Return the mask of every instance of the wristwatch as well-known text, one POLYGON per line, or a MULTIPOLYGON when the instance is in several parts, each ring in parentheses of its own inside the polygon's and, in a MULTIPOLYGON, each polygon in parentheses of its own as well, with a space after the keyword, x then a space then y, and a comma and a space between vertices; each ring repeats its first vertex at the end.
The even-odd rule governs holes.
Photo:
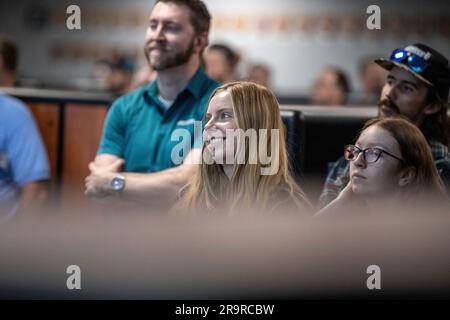
POLYGON ((122 191, 125 187, 125 177, 121 175, 116 175, 111 181, 111 186, 112 190, 117 191, 122 191))

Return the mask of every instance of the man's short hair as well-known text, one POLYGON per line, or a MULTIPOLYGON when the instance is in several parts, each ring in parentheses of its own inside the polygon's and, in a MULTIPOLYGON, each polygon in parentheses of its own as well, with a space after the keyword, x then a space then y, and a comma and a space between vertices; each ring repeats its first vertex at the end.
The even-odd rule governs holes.
POLYGON ((2 35, 0 35, 0 56, 3 61, 4 68, 11 72, 16 72, 18 63, 18 50, 17 46, 14 41, 10 38, 6 36, 2 35))
POLYGON ((204 2, 200 0, 157 0, 156 4, 160 2, 165 3, 174 3, 178 5, 184 5, 190 9, 190 20, 192 25, 194 29, 197 34, 204 32, 209 32, 210 24, 211 20, 211 16, 204 2))
POLYGON ((217 50, 222 52, 226 60, 233 70, 235 68, 238 63, 240 59, 239 55, 235 52, 228 46, 224 44, 218 43, 210 46, 209 45, 209 50, 217 50))
POLYGON ((334 71, 336 75, 337 79, 337 85, 342 88, 343 92, 345 92, 345 94, 347 94, 351 91, 350 87, 350 83, 346 74, 343 70, 335 68, 334 71))

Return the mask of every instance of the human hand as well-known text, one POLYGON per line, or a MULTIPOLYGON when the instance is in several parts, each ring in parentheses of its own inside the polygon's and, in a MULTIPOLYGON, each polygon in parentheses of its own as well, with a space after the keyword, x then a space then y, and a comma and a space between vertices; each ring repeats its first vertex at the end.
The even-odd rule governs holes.
POLYGON ((336 199, 337 203, 338 202, 342 205, 363 206, 365 205, 363 200, 357 195, 353 192, 352 184, 351 179, 340 193, 336 199))
POLYGON ((115 193, 111 187, 111 182, 112 180, 120 170, 124 163, 124 159, 118 159, 108 165, 104 166, 99 166, 92 162, 89 165, 90 174, 85 180, 85 195, 92 197, 104 197, 115 193))

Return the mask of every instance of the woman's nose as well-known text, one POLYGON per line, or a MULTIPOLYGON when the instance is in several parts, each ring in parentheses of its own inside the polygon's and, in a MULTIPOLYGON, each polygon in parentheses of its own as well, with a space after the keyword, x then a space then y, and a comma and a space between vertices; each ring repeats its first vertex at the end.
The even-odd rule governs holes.
POLYGON ((366 165, 365 157, 364 156, 364 152, 362 151, 357 154, 355 159, 353 161, 354 165, 358 166, 359 167, 365 167, 366 165))
POLYGON ((208 120, 204 127, 204 129, 205 131, 209 129, 213 128, 214 124, 214 122, 212 118, 208 120))

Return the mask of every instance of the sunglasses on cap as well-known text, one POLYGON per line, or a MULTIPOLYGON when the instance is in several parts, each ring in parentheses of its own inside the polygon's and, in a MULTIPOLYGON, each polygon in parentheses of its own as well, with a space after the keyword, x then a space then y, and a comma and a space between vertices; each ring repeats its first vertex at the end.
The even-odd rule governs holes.
POLYGON ((418 73, 422 73, 429 63, 424 59, 410 52, 406 51, 402 49, 395 49, 391 55, 390 60, 396 62, 405 64, 415 72, 418 73))

